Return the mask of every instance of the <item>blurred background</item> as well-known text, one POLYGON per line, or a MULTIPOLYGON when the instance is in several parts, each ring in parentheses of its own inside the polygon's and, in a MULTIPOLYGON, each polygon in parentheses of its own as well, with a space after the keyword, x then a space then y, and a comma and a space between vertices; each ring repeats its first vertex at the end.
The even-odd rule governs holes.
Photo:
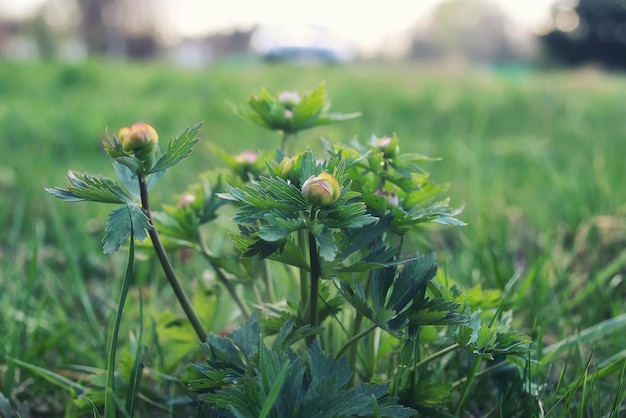
POLYGON ((192 0, 169 1, 165 0, 0 0, 0 55, 17 60, 54 59, 71 62, 80 62, 94 55, 120 58, 167 61, 185 67, 202 67, 223 59, 254 59, 333 63, 358 60, 403 59, 416 61, 457 60, 484 65, 500 64, 551 65, 558 63, 569 65, 597 64, 610 68, 623 68, 626 64, 626 0, 534 0, 518 1, 496 0, 430 0, 415 2, 394 0, 368 5, 361 2, 320 0, 314 6, 281 0, 258 2, 242 0, 223 2, 192 0))

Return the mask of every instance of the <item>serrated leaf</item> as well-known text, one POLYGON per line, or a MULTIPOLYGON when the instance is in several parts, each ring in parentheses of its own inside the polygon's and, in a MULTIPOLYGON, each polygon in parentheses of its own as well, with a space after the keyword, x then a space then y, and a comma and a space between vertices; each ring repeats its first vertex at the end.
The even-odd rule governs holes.
POLYGON ((461 347, 465 347, 469 345, 469 344, 473 342, 472 337, 474 333, 474 329, 468 325, 460 325, 458 329, 456 334, 457 342, 461 347))
POLYGON ((86 201, 86 199, 77 196, 68 190, 57 187, 52 188, 45 188, 44 190, 53 196, 64 201, 69 202, 79 202, 86 201))
POLYGON ((334 241, 333 232, 328 229, 324 229, 321 234, 315 236, 316 241, 318 246, 318 252, 320 257, 327 261, 334 261, 337 255, 338 249, 334 241))
POLYGON ((115 158, 115 162, 118 164, 126 167, 134 173, 142 173, 144 170, 144 165, 142 161, 138 158, 134 156, 125 155, 120 157, 115 158))
POLYGON ((148 235, 148 231, 152 228, 147 217, 139 205, 130 203, 111 212, 108 218, 105 228, 105 235, 103 239, 104 246, 103 250, 105 254, 110 254, 119 250, 120 245, 130 236, 132 229, 135 239, 142 241, 146 239, 148 235))
POLYGON ((101 176, 95 176, 84 173, 77 173, 70 170, 67 175, 67 189, 62 189, 57 187, 50 189, 44 189, 49 193, 58 198, 69 202, 90 201, 106 203, 124 203, 132 199, 130 196, 112 180, 101 176))
POLYGON ((149 173, 155 173, 166 169, 176 164, 189 155, 193 148, 199 140, 197 136, 203 125, 203 121, 187 129, 177 137, 170 140, 167 152, 161 156, 161 157, 151 169, 149 173))
MULTIPOLYGON (((140 193, 138 176, 136 171, 134 171, 126 165, 120 163, 117 159, 114 163, 114 168, 118 177, 122 182, 127 190, 136 200, 140 200, 140 193)), ((159 172, 148 175, 146 179, 148 191, 152 190, 165 173, 164 171, 159 171, 159 172)))

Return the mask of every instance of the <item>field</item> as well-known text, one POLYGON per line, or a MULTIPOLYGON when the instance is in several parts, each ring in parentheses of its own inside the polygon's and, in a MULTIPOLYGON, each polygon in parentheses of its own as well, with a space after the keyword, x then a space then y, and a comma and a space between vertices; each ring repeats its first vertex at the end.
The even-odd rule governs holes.
MULTIPOLYGON (((106 335, 113 320, 126 254, 102 255, 101 242, 108 208, 90 203, 67 205, 46 194, 43 188, 64 185, 67 169, 112 175, 111 162, 101 150, 106 128, 111 133, 140 119, 154 125, 162 140, 179 134, 186 126, 205 121, 199 146, 189 158, 169 172, 153 197, 155 204, 174 203, 183 186, 207 169, 223 164, 208 145, 212 143, 233 154, 248 149, 275 149, 280 139, 233 114, 232 104, 244 103, 250 94, 265 86, 270 92, 312 89, 324 80, 335 112, 363 112, 360 118, 301 133, 292 144, 299 152, 309 146, 317 153, 323 152, 320 137, 343 143, 397 133, 402 149, 442 159, 424 164, 434 181, 451 184, 447 194, 453 207, 465 206, 460 218, 468 224, 464 227, 428 229, 412 244, 424 252, 435 250, 444 272, 469 292, 511 291, 505 305, 513 314, 515 327, 532 337, 538 359, 562 346, 537 376, 532 388, 548 416, 623 416, 626 412, 625 380, 626 360, 626 280, 626 77, 589 70, 542 73, 519 69, 484 70, 453 68, 427 68, 406 64, 377 64, 322 67, 299 67, 225 63, 200 71, 102 61, 80 65, 0 63, 0 221, 0 361, 0 416, 10 401, 19 402, 23 416, 72 416, 72 393, 51 376, 63 376, 86 385, 85 376, 106 367, 106 335)), ((178 316, 178 307, 145 254, 138 273, 147 279, 143 287, 146 316, 167 312, 178 316)), ((234 318, 212 314, 211 331, 218 332, 229 326, 234 318)), ((203 276, 203 264, 193 262, 180 266, 187 277, 203 276)), ((134 344, 127 329, 121 334, 122 346, 134 344)), ((223 234, 217 234, 211 245, 220 247, 223 234)), ((477 400, 483 396, 478 389, 469 395, 477 400)), ((481 411, 479 402, 474 400, 474 411, 481 411)), ((182 358, 167 359, 173 365, 182 358)), ((489 416, 501 416, 496 408, 489 416)))

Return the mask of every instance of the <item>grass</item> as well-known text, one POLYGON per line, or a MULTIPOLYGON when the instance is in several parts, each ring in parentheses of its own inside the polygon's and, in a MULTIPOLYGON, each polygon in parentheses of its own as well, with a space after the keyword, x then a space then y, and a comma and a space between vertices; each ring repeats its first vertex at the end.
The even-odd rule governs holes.
MULTIPOLYGON (((436 249, 448 275, 483 296, 488 288, 503 291, 515 277, 518 283, 503 307, 513 311, 517 326, 532 336, 540 356, 536 369, 528 371, 536 377, 536 390, 548 416, 621 416, 626 408, 623 392, 626 351, 624 309, 626 261, 626 206, 625 77, 587 70, 570 73, 497 73, 465 69, 435 69, 406 64, 320 67, 301 67, 221 64, 203 71, 187 71, 164 66, 98 62, 75 66, 54 63, 24 64, 0 63, 0 179, 0 217, 5 228, 0 229, 0 326, 3 336, 0 346, 0 392, 34 413, 72 414, 69 394, 50 382, 54 377, 23 365, 30 364, 76 379, 100 375, 85 373, 86 366, 102 369, 106 366, 106 333, 115 316, 115 305, 120 289, 126 255, 103 256, 100 242, 107 211, 101 205, 63 205, 43 192, 43 187, 63 184, 67 168, 96 173, 113 173, 101 146, 106 126, 112 132, 139 119, 155 125, 162 139, 176 135, 185 127, 204 119, 201 145, 186 162, 171 171, 153 197, 159 204, 196 174, 220 163, 207 144, 212 142, 230 152, 278 146, 278 139, 233 115, 229 102, 242 103, 252 91, 309 90, 325 79, 336 112, 362 111, 362 118, 302 134, 295 146, 321 149, 319 136, 344 142, 397 132, 402 148, 444 159, 427 167, 437 182, 449 181, 452 205, 466 205, 461 218, 469 224, 464 229, 430 231, 413 244, 422 250, 436 249)), ((176 366, 192 343, 183 330, 165 326, 180 314, 164 283, 155 277, 156 265, 145 258, 136 266, 146 313, 159 313, 144 337, 149 356, 160 363, 163 376, 151 376, 157 392, 180 402, 176 366), (156 341, 165 329, 175 337, 156 341)), ((205 304, 203 320, 215 332, 226 328, 232 319, 216 312, 229 312, 228 303, 204 283, 201 264, 178 262, 185 275, 197 278, 188 284, 205 304)), ((481 411, 481 393, 470 393, 469 403, 473 411, 481 411)), ((131 342, 134 330, 123 328, 119 337, 131 342)), ((138 303, 138 294, 130 290, 130 303, 138 303)))

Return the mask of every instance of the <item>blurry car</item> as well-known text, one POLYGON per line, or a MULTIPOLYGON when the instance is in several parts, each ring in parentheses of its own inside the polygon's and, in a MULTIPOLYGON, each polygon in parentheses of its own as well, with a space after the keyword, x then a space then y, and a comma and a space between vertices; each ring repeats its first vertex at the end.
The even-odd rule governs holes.
POLYGON ((253 33, 250 41, 253 50, 268 62, 285 62, 333 64, 351 60, 354 55, 354 49, 350 44, 332 35, 328 29, 322 26, 312 25, 291 25, 262 26, 253 33))

